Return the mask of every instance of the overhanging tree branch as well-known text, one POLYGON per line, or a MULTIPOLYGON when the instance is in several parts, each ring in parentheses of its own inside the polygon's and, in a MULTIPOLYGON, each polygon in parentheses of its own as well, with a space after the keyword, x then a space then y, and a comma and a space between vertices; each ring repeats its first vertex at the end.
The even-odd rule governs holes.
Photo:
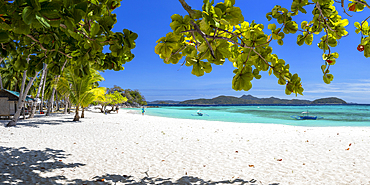
POLYGON ((195 14, 194 10, 192 10, 192 8, 187 4, 185 0, 179 0, 179 1, 183 7, 188 13, 191 18, 193 18, 194 13, 195 14))
MULTIPOLYGON (((192 21, 190 23, 193 25, 195 30, 202 36, 209 48, 212 56, 214 59, 216 58, 212 47, 211 46, 209 42, 206 38, 206 34, 205 34, 200 30, 199 26, 192 21)), ((208 37, 214 38, 216 37, 210 36, 208 37)))
MULTIPOLYGON (((30 38, 31 38, 31 39, 39 44, 41 49, 47 52, 47 51, 51 52, 55 51, 55 49, 49 50, 43 47, 43 45, 36 39, 31 35, 25 35, 30 38)), ((71 59, 72 58, 74 57, 70 56, 67 54, 63 52, 58 50, 57 52, 62 54, 66 56, 66 57, 71 59)))

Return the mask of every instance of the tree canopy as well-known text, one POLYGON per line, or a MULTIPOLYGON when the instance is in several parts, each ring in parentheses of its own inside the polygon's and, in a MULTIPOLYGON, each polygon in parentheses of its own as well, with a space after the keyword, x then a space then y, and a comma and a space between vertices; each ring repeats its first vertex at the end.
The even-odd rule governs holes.
POLYGON ((68 65, 72 65, 77 75, 82 76, 89 73, 91 67, 100 70, 105 70, 109 69, 118 70, 123 70, 122 64, 132 60, 135 56, 130 52, 135 46, 135 40, 138 35, 126 29, 121 32, 114 33, 111 30, 116 22, 116 15, 111 12, 116 8, 120 6, 120 1, 110 0, 105 1, 69 0, 54 0, 50 1, 28 0, 22 0, 10 1, 6 0, 1 2, 0 7, 0 54, 2 58, 8 57, 10 60, 14 60, 14 68, 21 71, 27 70, 27 76, 33 76, 36 72, 41 70, 44 62, 49 65, 49 72, 57 75, 61 73, 61 69, 65 61, 68 60, 68 65), (109 45, 110 53, 103 53, 103 47, 109 45))
MULTIPOLYGON (((171 17, 170 27, 173 31, 168 33, 157 41, 155 51, 166 64, 176 64, 185 56, 184 65, 193 67, 192 74, 201 76, 212 71, 212 65, 222 65, 227 58, 237 68, 233 71, 235 75, 232 81, 233 90, 242 90, 249 91, 252 87, 252 80, 261 78, 260 71, 267 71, 278 79, 278 84, 286 86, 285 92, 288 96, 292 93, 303 95, 303 89, 300 77, 296 74, 292 74, 289 70, 289 64, 272 52, 271 42, 275 40, 280 45, 284 45, 284 37, 288 34, 297 34, 297 45, 312 45, 314 35, 321 35, 320 42, 316 45, 323 50, 323 63, 321 67, 323 74, 323 81, 328 84, 333 80, 334 76, 330 72, 330 67, 334 65, 340 54, 332 51, 340 39, 348 34, 345 27, 349 24, 348 20, 343 18, 336 9, 335 4, 339 4, 345 16, 349 17, 348 11, 357 12, 363 11, 365 7, 370 8, 364 0, 337 1, 331 0, 293 0, 290 9, 276 5, 265 17, 270 21, 274 19, 276 23, 265 25, 254 22, 246 22, 239 7, 235 7, 235 0, 226 0, 215 5, 214 1, 204 0, 201 10, 192 9, 184 0, 179 0, 188 14, 184 16, 175 14, 171 17), (301 14, 306 14, 308 6, 311 6, 313 18, 300 22, 295 22, 294 17, 301 14), (269 32, 262 31, 266 26, 269 32)), ((354 24, 357 28, 356 33, 361 33, 361 42, 357 48, 366 57, 370 57, 369 29, 367 19, 354 24)))

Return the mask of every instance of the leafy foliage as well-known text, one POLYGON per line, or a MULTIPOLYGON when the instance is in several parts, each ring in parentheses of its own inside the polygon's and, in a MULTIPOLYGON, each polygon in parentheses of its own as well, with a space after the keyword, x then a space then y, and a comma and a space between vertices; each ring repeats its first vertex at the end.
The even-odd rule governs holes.
POLYGON ((85 107, 102 96, 103 96, 106 90, 104 87, 97 87, 97 82, 104 80, 97 71, 91 69, 90 75, 86 75, 80 78, 71 68, 67 68, 62 77, 59 79, 57 89, 62 95, 68 95, 71 101, 76 107, 76 112, 75 121, 79 120, 78 111, 80 106, 85 107))
MULTIPOLYGON (((339 54, 330 50, 335 47, 340 39, 348 34, 345 28, 348 24, 348 20, 341 18, 333 3, 340 3, 345 13, 344 0, 339 1, 327 0, 293 0, 290 10, 277 5, 265 15, 269 21, 273 19, 280 25, 274 23, 267 25, 268 33, 264 31, 265 25, 245 21, 240 8, 234 6, 236 0, 225 0, 214 5, 214 1, 204 0, 201 11, 193 9, 183 0, 179 0, 189 15, 182 16, 177 14, 172 15, 170 26, 173 31, 158 40, 155 51, 166 64, 176 64, 185 56, 185 66, 192 66, 192 75, 201 76, 212 71, 212 65, 222 65, 226 59, 233 63, 235 68, 232 83, 232 89, 248 91, 252 88, 252 80, 261 78, 260 71, 267 71, 278 79, 278 84, 286 86, 285 93, 289 95, 293 93, 302 95, 303 90, 300 77, 296 74, 292 74, 289 70, 289 64, 272 52, 273 50, 270 44, 275 39, 280 46, 284 44, 284 38, 286 34, 298 34, 296 43, 300 46, 304 44, 312 45, 314 36, 323 33, 317 46, 323 50, 323 57, 324 63, 321 67, 323 74, 323 81, 329 84, 334 78, 328 69, 335 64, 339 54), (306 6, 313 6, 312 19, 298 23, 292 19, 301 13, 307 14, 306 6)), ((361 23, 355 23, 357 33, 361 32, 362 36, 361 49, 366 57, 370 56, 369 28, 366 20, 361 23)), ((369 5, 363 0, 350 0, 348 6, 350 11, 359 12, 369 5)))
POLYGON ((127 102, 130 104, 137 103, 140 105, 147 105, 147 103, 144 96, 139 92, 139 90, 124 89, 119 86, 115 85, 113 86, 115 87, 109 88, 107 89, 107 93, 109 94, 117 92, 121 93, 122 96, 127 98, 127 102))
POLYGON ((115 0, 103 1, 95 1, 79 0, 75 1, 63 0, 52 0, 48 1, 30 0, 18 0, 16 1, 2 1, 0 4, 0 42, 2 47, 0 47, 0 57, 4 58, 10 56, 14 63, 15 70, 27 70, 27 75, 32 76, 38 71, 42 70, 42 63, 48 64, 49 68, 49 72, 55 75, 61 73, 61 68, 65 60, 68 60, 68 65, 73 66, 75 74, 81 77, 89 74, 91 68, 99 70, 105 70, 110 69, 117 70, 123 70, 122 65, 134 58, 131 49, 135 48, 135 40, 138 35, 126 29, 121 32, 114 33, 111 30, 116 22, 116 15, 111 13, 116 8, 120 6, 120 1, 115 0), (108 46, 111 52, 106 54, 102 53, 104 46, 108 46), (30 57, 29 61, 25 60, 30 57))
POLYGON ((127 101, 127 98, 122 96, 122 94, 118 91, 110 91, 114 88, 108 88, 108 93, 104 94, 97 99, 95 100, 96 104, 100 104, 102 106, 101 111, 101 112, 105 112, 106 108, 106 106, 110 105, 112 106, 112 110, 114 110, 114 106, 116 106, 119 104, 123 103, 127 101))
POLYGON ((136 90, 126 89, 125 88, 123 96, 127 98, 128 99, 127 102, 131 104, 133 104, 135 102, 139 104, 140 105, 147 105, 147 103, 144 96, 138 91, 140 90, 136 90))

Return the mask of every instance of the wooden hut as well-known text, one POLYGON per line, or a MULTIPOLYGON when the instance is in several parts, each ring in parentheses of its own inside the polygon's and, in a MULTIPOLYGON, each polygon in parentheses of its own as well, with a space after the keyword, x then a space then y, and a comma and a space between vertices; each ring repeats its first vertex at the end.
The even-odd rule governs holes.
MULTIPOLYGON (((17 105, 19 98, 19 92, 12 91, 5 89, 0 89, 0 116, 14 116, 14 115, 16 112, 17 105)), ((32 102, 33 100, 32 98, 28 97, 27 96, 25 102, 32 102)))

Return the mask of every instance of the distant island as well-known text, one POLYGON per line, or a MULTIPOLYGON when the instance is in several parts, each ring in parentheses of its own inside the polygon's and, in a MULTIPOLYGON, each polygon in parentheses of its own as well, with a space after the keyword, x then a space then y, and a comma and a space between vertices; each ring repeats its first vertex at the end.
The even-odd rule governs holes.
POLYGON ((288 99, 281 99, 273 97, 267 98, 258 98, 251 95, 244 95, 240 97, 228 96, 224 96, 223 95, 210 99, 196 99, 183 101, 161 100, 150 102, 147 103, 150 104, 177 104, 182 105, 180 104, 195 105, 226 105, 249 104, 284 104, 297 105, 318 104, 347 104, 347 102, 341 99, 335 97, 323 98, 317 99, 313 101, 308 100, 288 99))

